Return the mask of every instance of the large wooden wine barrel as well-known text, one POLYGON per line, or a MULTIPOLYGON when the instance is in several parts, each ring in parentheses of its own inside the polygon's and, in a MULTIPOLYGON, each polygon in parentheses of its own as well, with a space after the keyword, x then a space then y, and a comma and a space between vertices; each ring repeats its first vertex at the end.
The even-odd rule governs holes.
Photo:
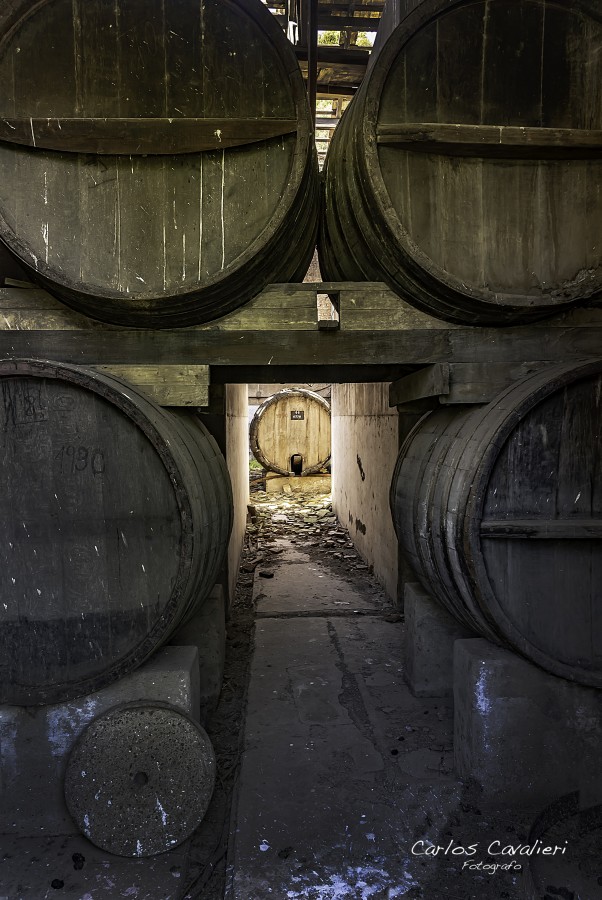
POLYGON ((17 360, 0 363, 1 416, 0 423, 0 702, 27 705, 60 702, 98 689, 141 664, 199 604, 214 585, 227 545, 231 520, 231 491, 225 463, 213 439, 195 416, 164 411, 130 386, 114 378, 74 366, 45 361, 17 360))
POLYGON ((536 320, 600 294, 602 287, 602 245, 597 237, 602 227, 602 106, 600 102, 602 22, 599 3, 589 0, 480 0, 422 0, 390 35, 334 134, 326 164, 326 199, 320 247, 321 271, 327 280, 382 280, 409 302, 436 316, 464 324, 498 325, 536 320))
POLYGON ((392 482, 391 509, 401 547, 427 590, 462 622, 483 636, 513 649, 555 675, 600 688, 602 680, 602 361, 549 367, 513 385, 487 406, 456 411, 449 408, 428 414, 413 430, 402 447, 392 482))
POLYGON ((37 281, 65 302, 89 316, 122 325, 165 327, 190 325, 220 317, 248 301, 269 282, 302 280, 313 254, 318 221, 318 174, 310 118, 302 77, 292 49, 278 24, 260 0, 114 0, 44 0, 16 3, 20 12, 0 22, 0 237, 37 281))
POLYGON ((250 442, 253 455, 264 468, 283 475, 311 475, 327 467, 331 453, 331 427, 330 404, 320 395, 307 389, 285 389, 268 398, 257 410, 250 424, 250 442))

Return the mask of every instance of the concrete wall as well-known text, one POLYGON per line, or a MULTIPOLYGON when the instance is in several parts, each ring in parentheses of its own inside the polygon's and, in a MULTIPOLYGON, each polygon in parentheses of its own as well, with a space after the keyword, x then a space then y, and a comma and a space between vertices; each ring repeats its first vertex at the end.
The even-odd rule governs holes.
POLYGON ((397 410, 388 406, 388 383, 364 384, 332 385, 332 485, 333 507, 342 525, 348 527, 351 539, 364 560, 373 566, 374 573, 392 599, 398 600, 399 551, 389 509, 389 489, 399 447, 399 423, 397 410))
POLYGON ((247 519, 247 505, 249 498, 249 432, 248 409, 248 384, 226 385, 226 457, 232 485, 234 504, 234 523, 228 553, 228 595, 230 604, 233 598, 237 578, 247 519))

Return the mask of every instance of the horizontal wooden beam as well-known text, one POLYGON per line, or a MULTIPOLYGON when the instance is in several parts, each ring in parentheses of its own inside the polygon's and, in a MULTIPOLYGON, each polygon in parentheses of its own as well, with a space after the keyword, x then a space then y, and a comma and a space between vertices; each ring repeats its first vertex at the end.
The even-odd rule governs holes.
POLYGON ((483 520, 481 524, 480 533, 482 537, 501 539, 549 539, 553 540, 562 539, 602 539, 602 519, 571 519, 565 518, 556 520, 536 519, 514 520, 483 520))
POLYGON ((523 362, 441 363, 424 368, 390 385, 390 406, 411 406, 416 409, 415 403, 421 403, 423 409, 434 409, 441 405, 481 404, 490 402, 503 390, 514 382, 544 367, 547 363, 538 361, 534 362, 523 362))
POLYGON ((341 98, 345 99, 353 97, 357 91, 358 84, 337 82, 322 80, 318 76, 318 82, 317 99, 332 99, 341 98))
MULTIPOLYGON (((318 45, 318 64, 333 65, 331 64, 348 65, 367 66, 370 54, 369 49, 351 48, 347 49, 332 45, 318 45)), ((307 48, 297 46, 295 50, 298 60, 307 62, 308 54, 307 48)))
POLYGON ((377 125, 377 140, 379 144, 391 144, 415 151, 451 155, 478 156, 505 158, 593 158, 602 156, 602 130, 507 126, 451 124, 443 123, 397 123, 377 125))
POLYGON ((346 13, 339 16, 320 12, 318 19, 318 25, 320 30, 324 30, 339 31, 343 29, 351 29, 359 31, 377 31, 380 21, 380 14, 370 17, 366 15, 360 15, 356 16, 352 14, 346 13))
POLYGON ((75 312, 40 289, 0 288, 0 359, 15 356, 41 356, 88 365, 205 365, 238 367, 299 366, 401 366, 416 367, 438 363, 503 364, 597 358, 602 354, 602 308, 580 308, 533 325, 496 328, 453 325, 417 310, 380 283, 337 282, 272 285, 244 307, 215 322, 190 328, 153 330, 106 325, 75 312), (325 330, 318 327, 317 293, 338 295, 339 329, 325 330))
POLYGON ((177 407, 196 407, 207 406, 209 399, 209 365, 152 365, 150 366, 102 365, 94 366, 97 370, 114 376, 124 380, 139 388, 160 406, 177 407))
POLYGON ((110 155, 163 155, 186 154, 234 147, 257 142, 295 132, 298 127, 298 120, 271 118, 9 118, 0 118, 0 141, 36 148, 64 152, 110 155))

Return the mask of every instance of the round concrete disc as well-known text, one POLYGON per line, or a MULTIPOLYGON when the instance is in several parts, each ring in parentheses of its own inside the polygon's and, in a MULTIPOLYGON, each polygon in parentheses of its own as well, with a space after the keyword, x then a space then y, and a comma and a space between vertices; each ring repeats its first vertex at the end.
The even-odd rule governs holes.
POLYGON ((68 762, 65 778, 65 799, 71 815, 81 830, 97 847, 119 856, 134 857, 152 856, 170 850, 184 841, 195 831, 206 813, 215 785, 215 757, 209 738, 201 727, 174 707, 154 703, 132 703, 116 707, 92 722, 74 747, 68 762))

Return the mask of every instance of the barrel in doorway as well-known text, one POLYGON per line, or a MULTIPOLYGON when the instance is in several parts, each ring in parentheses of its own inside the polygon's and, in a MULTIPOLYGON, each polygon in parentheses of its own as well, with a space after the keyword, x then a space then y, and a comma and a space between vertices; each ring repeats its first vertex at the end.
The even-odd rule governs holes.
POLYGON ((499 325, 537 320, 599 295, 602 288, 602 245, 597 237, 602 227, 602 56, 602 20, 599 3, 592 0, 475 0, 425 0, 392 31, 334 134, 326 164, 326 198, 320 246, 321 271, 326 279, 384 281, 404 299, 432 315, 464 324, 499 325))
POLYGON ((318 172, 304 83, 291 45, 261 0, 44 0, 34 4, 15 1, 21 13, 6 21, 0 34, 0 184, 0 237, 37 282, 66 303, 89 316, 117 324, 150 327, 186 326, 222 317, 258 294, 268 283, 301 280, 313 255, 318 219, 318 172))
POLYGON ((251 422, 250 431, 251 450, 259 463, 267 470, 284 475, 308 475, 318 473, 328 465, 331 453, 331 424, 330 405, 320 394, 304 389, 285 389, 268 398, 257 410, 251 422))
POLYGON ((95 691, 140 665, 205 598, 215 583, 226 550, 231 524, 231 491, 226 465, 213 439, 194 414, 168 412, 155 405, 134 388, 114 378, 71 365, 37 360, 14 360, 0 363, 1 418, 0 423, 0 702, 23 705, 56 703, 95 691))
POLYGON ((428 414, 412 431, 401 450, 391 488, 391 508, 401 548, 427 590, 464 624, 493 641, 506 645, 555 675, 595 687, 602 688, 602 369, 602 361, 552 366, 513 385, 484 407, 456 410, 448 408, 428 414))

